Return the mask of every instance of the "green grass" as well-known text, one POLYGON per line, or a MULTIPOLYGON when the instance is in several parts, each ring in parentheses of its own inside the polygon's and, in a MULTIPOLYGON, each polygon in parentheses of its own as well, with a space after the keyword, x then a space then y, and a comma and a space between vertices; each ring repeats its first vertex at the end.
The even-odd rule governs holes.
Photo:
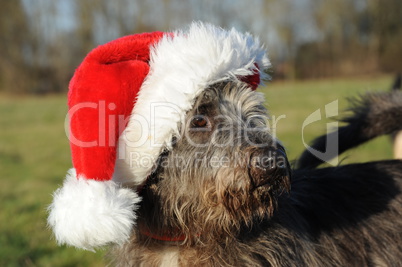
POLYGON ((67 111, 65 96, 52 96, 40 98, 28 97, 21 98, 0 96, 0 266, 102 266, 102 253, 97 254, 89 252, 79 251, 73 248, 58 247, 51 238, 51 233, 46 226, 46 207, 51 201, 51 194, 62 182, 67 171, 71 166, 71 161, 67 137, 64 132, 64 120, 67 111))
MULTIPOLYGON (((71 166, 71 159, 66 135, 64 131, 64 121, 67 111, 65 95, 41 97, 13 97, 0 95, 0 266, 103 266, 103 251, 93 253, 56 245, 51 233, 46 226, 46 207, 51 201, 51 194, 62 182, 67 171, 71 166)), ((272 115, 286 115, 286 118, 278 122, 277 135, 287 147, 290 159, 294 159, 304 148, 301 137, 302 124, 306 117, 317 109, 323 109, 326 104, 338 99, 340 108, 344 109, 347 103, 344 97, 353 96, 366 91, 387 90, 391 82, 391 77, 374 77, 363 79, 354 79, 272 83, 262 90, 266 95, 268 105, 272 115)), ((386 137, 374 141, 356 150, 350 152, 345 162, 353 162, 391 158, 392 154, 390 140, 386 137)), ((325 132, 326 119, 305 127, 305 141, 310 141, 313 137, 325 132)))

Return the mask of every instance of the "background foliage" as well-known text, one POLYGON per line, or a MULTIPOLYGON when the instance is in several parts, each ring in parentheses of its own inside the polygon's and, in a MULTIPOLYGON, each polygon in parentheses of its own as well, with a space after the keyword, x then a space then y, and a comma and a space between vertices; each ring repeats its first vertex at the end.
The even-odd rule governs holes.
POLYGON ((338 0, 334 1, 318 0, 203 0, 199 1, 165 0, 55 0, 0 0, 0 90, 15 93, 33 93, 37 94, 66 91, 68 82, 75 68, 87 53, 97 45, 124 35, 148 31, 167 31, 183 27, 195 19, 213 23, 225 27, 235 27, 242 31, 249 31, 260 37, 267 47, 273 63, 275 79, 316 78, 381 73, 393 73, 402 71, 402 0, 338 0))

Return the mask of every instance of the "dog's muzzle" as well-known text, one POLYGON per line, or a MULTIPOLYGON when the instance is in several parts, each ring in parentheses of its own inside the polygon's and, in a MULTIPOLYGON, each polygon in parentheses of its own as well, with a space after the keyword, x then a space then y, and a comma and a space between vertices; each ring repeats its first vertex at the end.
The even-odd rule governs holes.
POLYGON ((250 157, 249 172, 250 177, 253 187, 256 188, 263 186, 267 186, 269 187, 275 184, 277 184, 278 180, 290 178, 290 165, 287 159, 286 153, 283 147, 279 145, 275 147, 271 147, 260 149, 252 153, 250 157))

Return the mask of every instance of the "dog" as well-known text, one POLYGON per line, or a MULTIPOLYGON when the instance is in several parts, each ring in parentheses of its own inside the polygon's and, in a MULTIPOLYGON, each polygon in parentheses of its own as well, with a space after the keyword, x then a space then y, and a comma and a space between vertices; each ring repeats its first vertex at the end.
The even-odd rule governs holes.
MULTIPOLYGON (((306 151, 300 157, 296 168, 291 169, 284 147, 269 131, 268 113, 264 106, 263 94, 247 89, 246 83, 216 83, 207 89, 198 97, 194 106, 186 115, 186 124, 181 125, 181 137, 174 140, 173 148, 160 156, 157 166, 144 186, 139 190, 142 200, 138 214, 138 222, 129 241, 123 245, 113 247, 109 253, 113 266, 400 266, 402 262, 402 161, 390 160, 323 168, 315 168, 323 162, 306 151)), ((370 94, 357 101, 352 109, 353 114, 343 120, 348 124, 338 129, 340 153, 380 135, 393 132, 401 128, 402 110, 402 94, 398 92, 384 94, 370 94)), ((324 148, 326 140, 332 141, 331 134, 319 137, 311 147, 319 149, 324 148)))

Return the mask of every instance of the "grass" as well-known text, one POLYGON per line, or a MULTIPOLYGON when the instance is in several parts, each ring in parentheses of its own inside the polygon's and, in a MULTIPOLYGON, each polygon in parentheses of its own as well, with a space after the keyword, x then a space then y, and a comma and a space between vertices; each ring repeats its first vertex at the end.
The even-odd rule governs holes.
POLYGON ((73 248, 59 247, 50 239, 51 233, 46 226, 46 207, 51 201, 51 194, 62 182, 67 170, 71 167, 71 162, 68 141, 64 131, 64 120, 67 111, 65 95, 38 98, 30 97, 19 98, 0 96, 0 237, 0 266, 102 266, 102 253, 95 254, 90 252, 79 251, 73 248))
MULTIPOLYGON (((71 166, 71 159, 66 135, 64 129, 64 121, 67 111, 65 95, 41 97, 12 97, 0 94, 0 266, 103 266, 103 251, 95 253, 78 250, 63 246, 59 248, 51 238, 52 234, 46 227, 46 207, 51 201, 51 194, 62 182, 67 171, 71 166)), ((360 79, 343 79, 297 82, 279 82, 270 84, 261 90, 266 94, 267 102, 273 116, 286 115, 285 119, 280 120, 277 125, 277 135, 287 147, 290 159, 294 159, 304 148, 301 136, 303 122, 309 114, 318 109, 323 110, 326 104, 338 99, 341 110, 347 106, 346 98, 366 91, 387 90, 391 82, 391 77, 383 76, 360 79)), ((383 137, 348 153, 345 162, 355 162, 391 158, 392 154, 390 141, 387 137, 383 137)), ((305 141, 309 142, 313 137, 325 132, 327 120, 320 120, 304 128, 305 141)))

